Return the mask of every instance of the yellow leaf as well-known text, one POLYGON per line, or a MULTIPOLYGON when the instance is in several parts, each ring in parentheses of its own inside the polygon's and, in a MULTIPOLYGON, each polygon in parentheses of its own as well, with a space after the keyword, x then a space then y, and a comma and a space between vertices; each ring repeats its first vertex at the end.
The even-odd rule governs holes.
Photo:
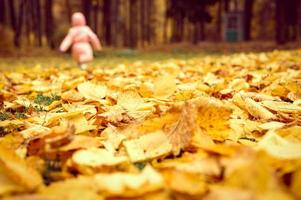
POLYGON ((183 150, 189 146, 191 142, 196 127, 197 110, 196 106, 192 103, 185 103, 185 104, 182 109, 181 115, 179 119, 173 126, 167 134, 167 136, 169 140, 172 145, 172 151, 174 155, 178 155, 179 154, 181 150, 183 150))
POLYGON ((97 85, 93 83, 89 82, 86 82, 79 84, 77 87, 80 94, 84 97, 89 100, 99 101, 106 96, 107 92, 107 87, 104 85, 97 85))
POLYGON ((55 200, 101 200, 105 199, 99 194, 98 195, 97 189, 92 177, 79 177, 77 178, 69 179, 67 180, 53 183, 49 186, 43 188, 39 191, 38 195, 40 195, 48 200, 47 198, 51 198, 50 200, 54 199, 55 200))
POLYGON ((197 122, 198 126, 208 134, 212 139, 222 141, 226 139, 232 132, 229 121, 232 110, 224 105, 222 102, 213 98, 202 97, 200 98, 199 98, 194 101, 196 104, 198 109, 197 122))
POLYGON ((196 196, 197 194, 200 199, 202 194, 203 195, 207 192, 208 188, 206 184, 205 179, 201 174, 197 174, 189 173, 181 171, 173 170, 166 170, 162 173, 165 178, 167 184, 171 190, 177 192, 196 196))
POLYGON ((157 191, 163 188, 164 184, 162 176, 150 166, 148 164, 141 173, 135 174, 127 173, 123 172, 119 172, 111 174, 95 174, 95 180, 96 184, 99 190, 103 192, 109 196, 130 197, 139 196, 149 192, 157 191))
POLYGON ((143 99, 139 96, 139 94, 133 91, 128 91, 121 93, 118 97, 117 101, 117 105, 118 105, 125 109, 129 111, 137 111, 148 110, 152 108, 152 104, 145 103, 143 99))
POLYGON ((167 98, 171 96, 176 90, 176 86, 175 79, 173 76, 167 75, 163 75, 165 76, 160 76, 155 79, 154 82, 154 97, 159 98, 167 98))
POLYGON ((290 142, 286 140, 278 135, 273 131, 269 131, 264 137, 258 144, 259 148, 264 150, 274 157, 285 159, 294 159, 301 158, 301 143, 296 143, 290 142))
POLYGON ((105 149, 95 148, 88 148, 90 149, 80 150, 78 151, 73 154, 72 159, 73 162, 78 165, 92 167, 111 166, 115 166, 119 164, 123 163, 127 161, 127 157, 123 156, 115 156, 110 152, 105 149))
POLYGON ((122 142, 125 147, 131 161, 134 162, 138 162, 152 159, 169 154, 172 150, 172 146, 169 141, 167 137, 162 131, 157 131, 159 132, 150 133, 142 136, 136 139, 129 140, 122 142))
POLYGON ((43 181, 41 175, 34 169, 27 165, 27 163, 13 152, 1 146, 0 147, 0 166, 10 179, 14 181, 15 183, 23 188, 28 191, 33 191, 37 189, 39 187, 43 185, 43 181))
POLYGON ((285 102, 269 101, 263 101, 262 100, 261 105, 271 110, 276 111, 288 113, 301 113, 301 108, 300 106, 285 102))
POLYGON ((276 116, 265 108, 258 103, 253 100, 250 98, 246 98, 245 101, 245 105, 246 109, 249 113, 250 114, 254 117, 260 119, 267 120, 276 119, 276 116))

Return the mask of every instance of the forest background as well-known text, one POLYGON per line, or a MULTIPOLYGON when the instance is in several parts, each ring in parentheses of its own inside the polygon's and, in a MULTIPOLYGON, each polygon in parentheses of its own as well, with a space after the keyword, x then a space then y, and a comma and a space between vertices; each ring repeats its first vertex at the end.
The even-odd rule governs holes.
POLYGON ((179 43, 187 43, 195 45, 205 41, 216 43, 226 40, 223 35, 225 14, 231 12, 243 12, 243 41, 271 41, 279 45, 289 42, 295 42, 301 40, 301 1, 297 0, 177 0, 0 0, 0 55, 4 56, 23 48, 56 49, 70 27, 70 19, 73 12, 80 11, 85 14, 88 24, 97 34, 101 38, 102 46, 116 48, 141 48, 179 43))

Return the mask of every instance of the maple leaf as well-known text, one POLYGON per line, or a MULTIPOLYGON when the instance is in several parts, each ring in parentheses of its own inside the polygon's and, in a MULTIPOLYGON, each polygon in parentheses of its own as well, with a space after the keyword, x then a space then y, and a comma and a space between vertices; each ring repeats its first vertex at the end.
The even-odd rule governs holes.
POLYGON ((195 130, 196 126, 197 110, 196 106, 192 103, 190 103, 186 102, 183 107, 182 110, 179 120, 176 122, 167 134, 167 136, 169 140, 172 145, 172 152, 175 156, 179 154, 181 150, 182 150, 188 147, 192 139, 194 130, 195 130))

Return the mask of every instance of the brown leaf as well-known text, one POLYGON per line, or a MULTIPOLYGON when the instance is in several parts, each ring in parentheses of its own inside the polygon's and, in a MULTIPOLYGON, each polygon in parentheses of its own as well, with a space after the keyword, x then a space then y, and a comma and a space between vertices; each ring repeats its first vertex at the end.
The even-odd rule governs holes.
POLYGON ((33 138, 30 139, 28 143, 27 148, 28 155, 40 155, 40 156, 45 154, 47 150, 46 147, 48 148, 51 147, 48 150, 61 147, 66 145, 71 142, 74 136, 75 129, 73 125, 65 127, 60 126, 52 128, 52 130, 47 134, 33 138))
POLYGON ((172 146, 172 151, 174 155, 179 155, 180 151, 188 147, 192 139, 193 133, 196 127, 197 108, 196 107, 193 103, 185 103, 182 109, 181 115, 179 120, 175 123, 171 129, 167 134, 167 136, 169 140, 173 147, 172 146))

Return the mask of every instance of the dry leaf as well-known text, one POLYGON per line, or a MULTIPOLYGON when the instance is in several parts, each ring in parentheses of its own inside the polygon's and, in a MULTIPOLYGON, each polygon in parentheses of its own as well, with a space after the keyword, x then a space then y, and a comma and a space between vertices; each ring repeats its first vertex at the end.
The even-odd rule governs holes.
POLYGON ((190 195, 197 196, 199 198, 207 192, 208 188, 205 182, 205 178, 202 175, 198 174, 194 174, 181 171, 173 170, 167 170, 163 172, 163 176, 164 176, 168 186, 173 190, 173 191, 190 195))
POLYGON ((173 126, 167 134, 167 136, 169 140, 172 145, 172 152, 175 156, 179 154, 181 150, 183 150, 189 146, 191 142, 196 126, 197 109, 195 105, 191 103, 185 103, 185 105, 183 106, 180 118, 173 126))
POLYGON ((71 91, 67 91, 62 94, 61 99, 65 101, 72 102, 78 102, 83 100, 84 98, 80 93, 74 90, 69 90, 71 91))
POLYGON ((82 135, 75 135, 69 143, 59 148, 60 151, 70 151, 78 149, 86 149, 95 147, 99 147, 102 146, 102 139, 100 138, 88 136, 82 135))
POLYGON ((270 101, 263 101, 262 100, 261 105, 271 110, 280 112, 291 113, 297 113, 301 114, 301 107, 293 104, 284 102, 270 101))
POLYGON ((301 158, 301 143, 296 143, 290 142, 284 139, 278 135, 273 131, 269 131, 264 137, 258 144, 258 147, 266 151, 271 155, 278 158, 287 159, 294 159, 301 158))
POLYGON ((156 158, 166 155, 167 155, 171 152, 172 148, 172 146, 167 137, 162 131, 157 131, 159 132, 150 133, 142 136, 136 139, 128 140, 123 142, 123 146, 124 145, 129 157, 132 163, 133 162, 139 162, 156 158))
POLYGON ((203 98, 198 98, 194 100, 197 106, 198 110, 197 121, 197 125, 207 134, 213 139, 215 140, 222 141, 229 137, 230 137, 233 132, 231 128, 230 129, 230 124, 229 120, 232 113, 232 109, 226 106, 220 101, 214 98, 213 98, 201 97, 203 98))
POLYGON ((104 198, 100 195, 99 195, 97 191, 97 187, 94 182, 92 177, 80 177, 72 179, 71 179, 54 183, 47 187, 42 188, 39 192, 38 194, 42 196, 43 197, 49 198, 53 198, 56 200, 103 200, 104 198))
POLYGON ((176 90, 176 85, 174 77, 173 77, 170 75, 163 75, 165 76, 160 76, 155 79, 154 82, 154 92, 153 96, 160 99, 161 98, 167 98, 171 96, 176 90))
POLYGON ((115 166, 119 164, 123 163, 127 161, 127 157, 123 156, 115 156, 110 152, 105 149, 95 148, 88 148, 90 149, 80 150, 74 153, 72 157, 72 160, 75 164, 83 166, 95 167, 110 166, 115 166))
POLYGON ((84 97, 89 100, 99 101, 106 96, 107 92, 107 89, 105 85, 97 85, 93 83, 89 82, 84 82, 77 86, 79 93, 84 97))
POLYGON ((111 174, 99 174, 95 175, 95 180, 96 184, 100 191, 103 191, 106 195, 111 196, 120 196, 124 197, 139 196, 143 194, 161 189, 164 187, 163 183, 163 179, 160 174, 151 167, 152 166, 147 165, 140 174, 135 174, 125 173, 119 172, 111 174))
POLYGON ((252 98, 247 98, 243 101, 245 101, 245 105, 246 109, 249 113, 250 114, 254 117, 259 119, 268 120, 277 119, 277 117, 272 113, 258 103, 251 99, 252 98))
POLYGON ((1 146, 0 147, 0 168, 2 169, 2 173, 4 172, 12 181, 21 187, 28 191, 33 191, 37 189, 41 186, 43 185, 43 181, 41 175, 34 169, 28 166, 26 162, 15 154, 15 153, 1 146))

